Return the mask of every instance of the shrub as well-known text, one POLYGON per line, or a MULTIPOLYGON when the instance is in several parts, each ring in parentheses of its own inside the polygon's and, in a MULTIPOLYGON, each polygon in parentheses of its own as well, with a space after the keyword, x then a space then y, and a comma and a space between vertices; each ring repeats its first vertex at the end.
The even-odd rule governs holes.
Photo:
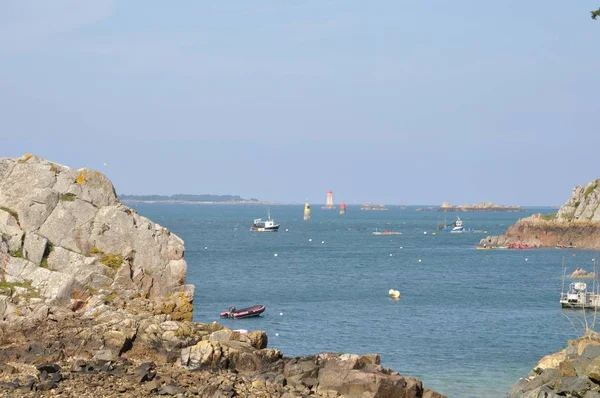
POLYGON ((551 213, 553 214, 543 214, 542 213, 541 218, 546 221, 551 221, 556 219, 556 213, 551 213))
POLYGON ((99 261, 103 264, 109 267, 114 270, 117 270, 121 265, 123 261, 122 255, 108 254, 106 254, 101 257, 99 261))

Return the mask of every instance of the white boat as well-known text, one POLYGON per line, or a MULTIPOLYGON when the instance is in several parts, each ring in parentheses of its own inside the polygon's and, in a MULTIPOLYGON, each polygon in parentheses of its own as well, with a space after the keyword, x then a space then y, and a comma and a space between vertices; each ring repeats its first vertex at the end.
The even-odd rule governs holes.
POLYGON ((457 216, 457 220, 455 223, 455 225, 450 232, 453 233, 461 233, 465 232, 465 228, 464 227, 461 219, 457 216))
POLYGON ((376 227, 376 231, 372 232, 372 235, 402 235, 402 232, 387 230, 387 229, 383 231, 378 231, 376 227))
POLYGON ((562 308, 572 308, 576 309, 591 308, 600 308, 600 294, 588 291, 587 290, 587 284, 584 282, 574 282, 570 284, 569 289, 566 293, 561 293, 560 301, 562 308))
POLYGON ((564 284, 566 276, 566 268, 564 264, 564 256, 563 259, 563 289, 560 298, 560 303, 562 308, 585 309, 587 308, 596 309, 600 308, 600 294, 598 291, 599 286, 596 282, 596 261, 594 258, 594 276, 592 290, 588 292, 588 287, 587 283, 580 281, 570 283, 568 291, 564 293, 564 284))
POLYGON ((252 226, 251 225, 250 231, 257 232, 275 232, 279 229, 280 225, 275 223, 271 218, 269 212, 267 220, 255 219, 252 226))

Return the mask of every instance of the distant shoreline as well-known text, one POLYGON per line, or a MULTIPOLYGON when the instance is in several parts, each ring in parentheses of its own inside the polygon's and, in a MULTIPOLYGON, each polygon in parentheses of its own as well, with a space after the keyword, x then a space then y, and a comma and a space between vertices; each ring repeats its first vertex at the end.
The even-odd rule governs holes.
POLYGON ((242 205, 246 204, 251 205, 277 205, 282 204, 275 202, 253 201, 196 201, 174 200, 150 200, 128 199, 118 199, 123 203, 134 203, 157 204, 187 204, 194 205, 192 204, 203 205, 213 204, 226 205, 242 205))

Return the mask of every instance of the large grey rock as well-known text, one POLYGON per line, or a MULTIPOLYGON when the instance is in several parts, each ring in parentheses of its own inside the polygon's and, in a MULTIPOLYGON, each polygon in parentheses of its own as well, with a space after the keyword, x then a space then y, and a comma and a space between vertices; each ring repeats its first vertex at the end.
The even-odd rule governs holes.
POLYGON ((92 286, 95 289, 107 288, 112 283, 112 279, 106 275, 110 273, 109 267, 99 263, 95 257, 86 256, 60 247, 55 247, 48 259, 49 269, 54 270, 73 277, 82 285, 92 286))
POLYGON ((36 265, 40 265, 41 262, 47 247, 47 239, 35 233, 29 233, 25 236, 23 252, 24 257, 31 261, 36 265))
POLYGON ((88 253, 91 249, 91 244, 89 241, 89 232, 91 228, 91 223, 98 209, 88 202, 76 200, 71 202, 67 201, 61 201, 39 230, 40 235, 47 237, 52 242, 56 245, 81 253, 88 253))
POLYGON ((21 227, 26 232, 37 231, 48 218, 55 208, 59 200, 59 196, 57 192, 49 188, 32 189, 27 197, 23 197, 17 208, 19 215, 19 220, 21 227))
POLYGON ((75 195, 79 199, 88 202, 97 207, 114 205, 118 203, 117 197, 113 185, 104 175, 97 171, 86 168, 75 170, 70 169, 64 170, 57 176, 56 183, 53 188, 60 193, 67 193, 75 195))
POLYGON ((0 159, 0 207, 10 210, 0 210, 0 241, 4 251, 13 254, 7 265, 7 280, 18 282, 29 281, 44 299, 53 302, 68 302, 71 308, 82 309, 86 312, 99 304, 89 298, 99 292, 105 301, 121 305, 133 297, 153 300, 146 311, 168 314, 172 320, 190 320, 192 315, 193 287, 185 286, 186 270, 183 241, 163 227, 138 214, 133 210, 118 202, 114 188, 108 179, 99 172, 89 169, 76 170, 27 154, 19 159, 0 159), (45 250, 51 241, 53 250, 45 250), (49 254, 46 262, 44 256, 49 254))
POLYGON ((0 224, 5 225, 11 227, 19 227, 19 224, 17 220, 12 214, 7 211, 0 208, 0 224))
POLYGON ((7 242, 9 249, 10 253, 15 253, 21 249, 23 245, 23 241, 24 233, 20 228, 7 225, 0 223, 0 236, 7 242))
MULTIPOLYGON (((38 157, 32 156, 20 158, 14 165, 10 174, 0 181, 0 206, 11 208, 15 208, 21 203, 23 199, 29 196, 31 191, 36 189, 51 188, 56 181, 55 174, 51 169, 51 163, 38 157)), ((3 163, 7 160, 2 159, 3 163)))

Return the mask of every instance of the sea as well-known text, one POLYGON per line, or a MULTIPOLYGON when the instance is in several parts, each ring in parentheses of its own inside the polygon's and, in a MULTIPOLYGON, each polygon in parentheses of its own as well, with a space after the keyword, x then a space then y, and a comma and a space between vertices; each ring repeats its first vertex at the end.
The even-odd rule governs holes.
POLYGON ((379 353, 383 366, 422 380, 424 386, 451 397, 506 397, 512 385, 530 372, 540 358, 565 347, 568 340, 583 334, 585 320, 581 312, 560 309, 559 298, 563 285, 563 263, 568 273, 579 267, 592 271, 596 252, 570 249, 476 250, 475 246, 487 235, 501 234, 519 218, 538 212, 549 213, 557 211, 549 208, 529 208, 522 212, 460 212, 417 211, 416 207, 388 206, 389 211, 361 211, 359 206, 347 206, 347 215, 313 206, 311 221, 303 221, 303 205, 243 205, 138 203, 131 205, 141 214, 160 224, 184 239, 188 269, 186 282, 195 284, 194 321, 206 323, 217 321, 232 329, 263 330, 268 333, 269 347, 279 349, 287 356, 302 356, 322 352, 379 353), (233 306, 240 308, 264 303, 266 310, 261 317, 235 320, 219 319, 219 313, 233 306), (252 233, 249 228, 255 218, 266 218, 268 212, 281 226, 277 233, 252 233), (458 215, 466 226, 483 232, 456 234, 437 229, 439 220, 455 221, 458 215), (402 235, 376 236, 372 232, 385 230, 402 231, 402 235), (389 289, 400 290, 401 298, 395 301, 389 297, 389 289))

